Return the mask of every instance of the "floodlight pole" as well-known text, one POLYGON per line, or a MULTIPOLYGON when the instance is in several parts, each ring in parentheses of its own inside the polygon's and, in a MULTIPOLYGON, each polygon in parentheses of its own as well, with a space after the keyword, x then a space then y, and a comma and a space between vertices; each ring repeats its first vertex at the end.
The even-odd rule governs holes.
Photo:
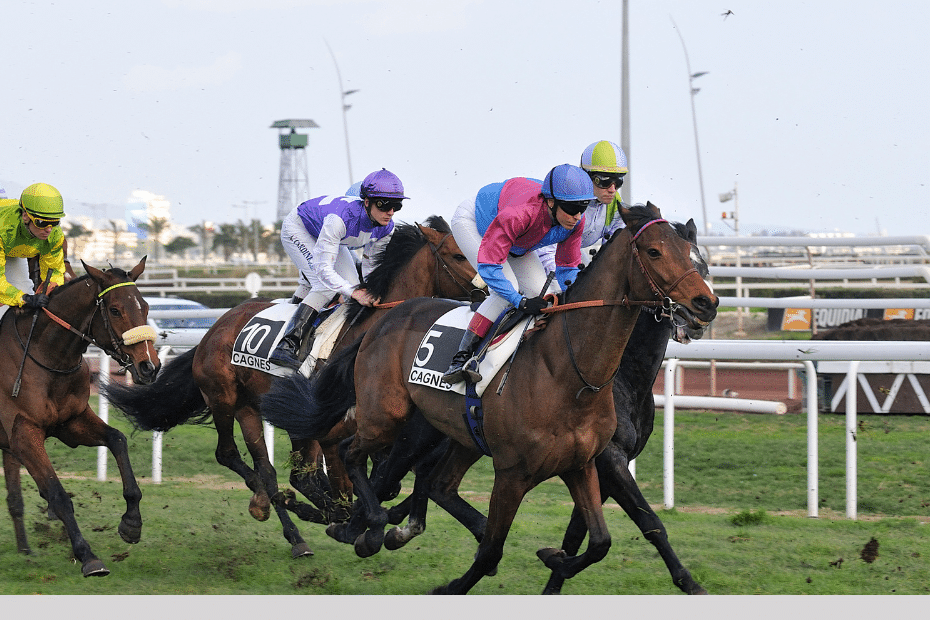
POLYGON ((324 38, 324 42, 334 63, 339 84, 344 129, 346 152, 348 168, 349 184, 351 186, 353 182, 353 177, 349 142, 349 138, 347 126, 347 118, 346 111, 352 106, 345 103, 345 97, 353 93, 358 92, 358 89, 353 89, 348 91, 344 90, 340 72, 337 61, 327 40, 324 38))
POLYGON ((705 234, 709 234, 710 230, 707 215, 704 193, 703 179, 700 154, 694 97, 700 89, 695 89, 693 85, 693 80, 708 73, 704 71, 692 73, 690 66, 689 58, 683 37, 673 19, 672 20, 673 24, 680 39, 684 52, 689 79, 689 85, 691 101, 692 118, 693 122, 696 152, 700 194, 705 234))

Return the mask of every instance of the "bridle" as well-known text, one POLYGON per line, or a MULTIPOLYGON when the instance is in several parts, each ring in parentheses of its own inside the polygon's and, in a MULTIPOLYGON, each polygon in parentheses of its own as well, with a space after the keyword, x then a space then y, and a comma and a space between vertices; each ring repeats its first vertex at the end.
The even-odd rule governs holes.
MULTIPOLYGON (((636 305, 651 309, 657 322, 666 317, 671 319, 674 313, 681 305, 672 301, 670 295, 686 277, 693 273, 699 275, 697 269, 693 266, 676 279, 666 291, 661 288, 646 268, 640 256, 635 242, 644 230, 651 225, 664 222, 668 223, 666 219, 659 218, 648 221, 630 238, 631 253, 654 293, 662 301, 648 300, 632 300, 626 295, 620 300, 596 300, 558 305, 557 297, 549 296, 556 305, 541 310, 546 314, 555 312, 584 307, 619 305, 629 308, 636 305)), ((619 370, 619 364, 607 381, 599 386, 592 385, 583 375, 576 362, 571 341, 567 320, 563 320, 563 331, 571 363, 576 373, 584 385, 576 394, 576 400, 586 390, 590 390, 595 393, 612 383, 619 370)), ((630 279, 632 277, 633 261, 630 261, 630 279)))
MULTIPOLYGON (((125 286, 135 286, 135 282, 128 281, 112 285, 98 292, 96 296, 94 309, 89 319, 86 323, 87 327, 85 332, 80 331, 63 319, 56 315, 47 308, 42 308, 46 315, 55 323, 75 334, 84 341, 101 349, 124 369, 132 366, 132 360, 123 347, 145 341, 153 342, 158 338, 154 329, 147 325, 137 326, 126 331, 121 336, 117 335, 109 318, 108 307, 103 299, 105 295, 115 289, 125 286), (102 343, 91 333, 94 320, 99 311, 110 341, 108 345, 102 343)), ((47 371, 60 374, 71 374, 80 369, 83 363, 83 357, 76 367, 65 369, 52 368, 35 359, 26 349, 18 330, 14 330, 27 356, 35 363, 47 371)))

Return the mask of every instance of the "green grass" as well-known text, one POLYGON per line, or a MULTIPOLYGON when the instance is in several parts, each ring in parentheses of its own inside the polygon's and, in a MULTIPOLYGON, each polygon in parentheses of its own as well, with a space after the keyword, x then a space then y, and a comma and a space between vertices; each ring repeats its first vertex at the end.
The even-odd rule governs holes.
MULTIPOLYGON (((795 416, 678 412, 676 416, 675 510, 662 510, 662 415, 645 453, 637 461, 637 476, 646 498, 658 509, 677 555, 700 583, 716 595, 883 594, 928 594, 930 581, 930 479, 926 460, 929 419, 919 416, 864 417, 858 433, 859 520, 845 519, 844 417, 824 414, 820 421, 820 519, 806 518, 806 418, 795 416), (874 562, 862 560, 862 549, 873 537, 880 545, 874 562)), ((149 434, 130 436, 130 449, 143 492, 143 536, 139 545, 124 544, 115 530, 125 506, 112 458, 107 482, 96 482, 96 449, 71 450, 51 439, 47 445, 67 490, 72 493, 78 521, 85 537, 113 573, 104 579, 83 579, 59 525, 45 520, 44 505, 28 475, 24 479, 28 528, 34 556, 17 554, 9 517, 0 517, 0 582, 4 594, 420 594, 460 576, 469 566, 477 545, 464 529, 436 506, 431 506, 427 532, 403 549, 358 559, 351 548, 327 538, 321 525, 297 523, 315 556, 294 560, 275 517, 261 524, 247 514, 249 494, 240 479, 214 461, 215 433, 211 428, 181 427, 165 435, 164 483, 151 484, 151 442, 149 434)), ((540 594, 548 573, 534 554, 539 547, 558 546, 571 509, 570 497, 560 481, 551 479, 535 489, 526 497, 509 535, 497 576, 484 578, 472 591, 479 595, 540 594)), ((564 594, 679 594, 659 556, 621 509, 611 502, 604 510, 614 543, 607 557, 565 584, 564 594)), ((463 481, 463 495, 485 512, 492 478, 489 459, 482 459, 463 481)), ((281 433, 276 436, 276 463, 286 460, 288 443, 281 433)), ((111 409, 111 423, 127 431, 126 423, 111 409)))

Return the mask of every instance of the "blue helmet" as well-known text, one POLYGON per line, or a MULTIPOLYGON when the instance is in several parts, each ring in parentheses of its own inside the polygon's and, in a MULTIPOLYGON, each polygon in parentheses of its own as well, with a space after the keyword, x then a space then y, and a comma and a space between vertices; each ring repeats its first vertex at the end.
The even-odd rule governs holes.
POLYGON ((383 168, 381 170, 371 173, 362 181, 359 194, 361 198, 379 197, 399 200, 408 199, 404 194, 404 188, 400 179, 393 173, 383 168))
POLYGON ((543 181, 541 191, 544 197, 567 202, 587 202, 595 199, 592 180, 582 168, 569 164, 563 164, 553 168, 545 177, 543 181))

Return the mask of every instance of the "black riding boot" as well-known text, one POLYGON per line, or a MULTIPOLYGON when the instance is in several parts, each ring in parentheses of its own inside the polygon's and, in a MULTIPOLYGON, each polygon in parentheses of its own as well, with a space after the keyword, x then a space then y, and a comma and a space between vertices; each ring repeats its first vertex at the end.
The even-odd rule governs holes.
POLYGON ((441 378, 449 384, 454 384, 462 381, 467 377, 472 383, 476 383, 480 382, 482 378, 479 373, 465 366, 474 353, 476 347, 482 338, 470 330, 466 330, 460 345, 460 350, 453 356, 449 368, 441 378))
POLYGON ((299 304, 288 327, 287 332, 270 356, 269 360, 275 364, 292 368, 298 370, 302 361, 297 359, 302 341, 312 333, 312 325, 318 314, 316 310, 307 304, 299 304))

